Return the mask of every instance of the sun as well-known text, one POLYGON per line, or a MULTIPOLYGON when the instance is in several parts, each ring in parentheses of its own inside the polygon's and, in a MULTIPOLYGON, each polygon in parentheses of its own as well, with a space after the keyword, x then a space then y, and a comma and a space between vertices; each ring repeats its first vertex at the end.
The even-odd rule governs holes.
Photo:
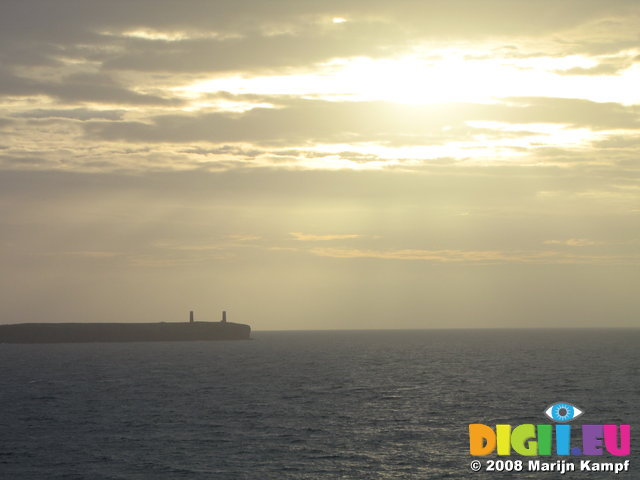
POLYGON ((355 59, 347 62, 337 74, 340 83, 344 86, 357 98, 369 100, 379 100, 412 105, 469 102, 484 103, 491 101, 496 92, 496 82, 504 82, 509 76, 508 70, 498 65, 481 64, 477 62, 466 60, 462 52, 445 51, 432 58, 421 55, 412 55, 391 59, 355 59))

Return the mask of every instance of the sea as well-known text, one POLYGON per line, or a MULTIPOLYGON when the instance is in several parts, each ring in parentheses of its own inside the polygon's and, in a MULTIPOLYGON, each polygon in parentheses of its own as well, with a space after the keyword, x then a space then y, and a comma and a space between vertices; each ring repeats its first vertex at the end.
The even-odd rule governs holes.
POLYGON ((640 329, 548 330, 429 330, 253 332, 249 341, 0 345, 0 479, 92 479, 212 479, 216 480, 309 479, 477 479, 640 478, 640 329), (629 462, 628 470, 619 473, 579 471, 580 457, 534 457, 542 461, 574 463, 578 471, 562 473, 527 471, 528 458, 519 455, 472 457, 469 451, 469 424, 550 424, 544 409, 559 401, 568 402, 585 412, 571 424, 575 430, 582 424, 631 424, 631 456, 588 457, 596 463, 629 462), (480 460, 480 472, 470 468, 473 460, 480 460))

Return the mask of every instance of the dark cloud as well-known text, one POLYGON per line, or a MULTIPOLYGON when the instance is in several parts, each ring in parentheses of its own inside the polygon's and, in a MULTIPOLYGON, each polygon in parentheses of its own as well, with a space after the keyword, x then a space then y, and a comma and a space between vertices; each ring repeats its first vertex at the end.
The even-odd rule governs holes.
POLYGON ((219 39, 200 39, 176 41, 172 42, 131 39, 124 41, 125 53, 116 55, 104 62, 104 68, 111 70, 122 70, 178 72, 265 71, 312 64, 336 57, 368 56, 375 57, 388 54, 389 50, 400 51, 410 45, 408 35, 396 26, 381 22, 347 24, 330 28, 310 27, 302 32, 266 36, 253 32, 239 38, 219 39))
POLYGON ((627 61, 611 62, 603 62, 593 67, 587 68, 577 67, 564 70, 557 70, 556 73, 563 75, 611 75, 616 74, 632 66, 634 62, 631 59, 627 61))
POLYGON ((211 148, 206 148, 196 147, 183 150, 182 153, 201 155, 205 156, 212 155, 228 155, 248 157, 255 157, 266 152, 264 150, 243 148, 233 145, 220 145, 222 146, 211 148))
MULTIPOLYGON (((314 142, 353 142, 364 141, 397 142, 399 138, 406 144, 424 144, 423 138, 435 130, 448 126, 464 127, 464 121, 481 120, 522 124, 531 123, 554 123, 598 129, 615 128, 640 128, 640 116, 637 108, 614 103, 598 103, 585 100, 531 97, 507 99, 509 104, 480 105, 476 104, 454 104, 430 106, 403 106, 381 102, 332 102, 299 100, 284 108, 257 108, 244 113, 214 113, 156 116, 151 124, 136 122, 89 122, 85 127, 88 134, 99 139, 153 142, 239 142, 246 141, 267 144, 282 144, 314 142)), ((462 138, 468 132, 462 129, 462 138)))
POLYGON ((44 157, 32 156, 17 156, 0 154, 0 162, 3 166, 11 169, 26 170, 34 168, 42 169, 42 167, 55 167, 54 163, 44 157))
POLYGON ((267 25, 286 25, 295 19, 313 19, 319 16, 345 16, 352 19, 367 18, 390 18, 442 32, 479 31, 503 33, 530 32, 569 27, 595 17, 628 14, 638 9, 635 0, 611 0, 606 3, 595 0, 568 0, 561 2, 550 0, 527 1, 521 0, 431 0, 427 1, 401 0, 392 3, 381 0, 328 0, 321 2, 306 0, 187 0, 177 3, 170 0, 142 0, 134 2, 115 0, 106 4, 98 0, 59 0, 54 3, 44 0, 8 0, 5 4, 5 12, 1 26, 15 35, 22 28, 31 37, 38 32, 48 36, 68 35, 69 31, 96 30, 110 25, 125 28, 148 26, 163 29, 197 29, 205 31, 244 31, 267 25))
POLYGON ((165 98, 154 95, 141 94, 123 87, 109 75, 97 73, 77 73, 68 75, 57 81, 46 81, 23 77, 14 74, 6 69, 0 69, 0 94, 15 96, 46 95, 68 102, 89 102, 113 104, 152 105, 180 105, 180 101, 176 99, 165 98))
POLYGON ((26 118, 36 118, 40 119, 53 118, 60 118, 80 120, 84 121, 93 119, 112 120, 121 120, 125 112, 121 110, 93 110, 82 108, 77 108, 73 109, 36 109, 11 115, 15 117, 26 118))
POLYGON ((513 123, 555 123, 566 124, 579 127, 588 127, 594 129, 623 128, 640 128, 640 109, 635 106, 627 106, 617 103, 610 102, 602 103, 582 99, 535 97, 514 97, 505 100, 513 102, 513 107, 503 107, 493 120, 505 121, 513 123))
POLYGON ((640 147, 640 137, 637 135, 613 135, 604 140, 599 141, 595 142, 595 146, 599 148, 603 148, 607 149, 614 148, 633 148, 640 147))
MULTIPOLYGON (((115 1, 65 0, 9 0, 3 4, 3 14, 0 20, 0 58, 5 65, 55 65, 63 55, 81 60, 94 59, 111 69, 177 72, 272 69, 299 66, 340 56, 366 55, 375 56, 424 41, 450 42, 500 37, 537 37, 565 31, 601 17, 626 17, 638 13, 640 8, 635 0, 612 0, 607 3, 595 0, 539 1, 509 0, 433 0, 427 1, 401 0, 394 2, 378 0, 326 1, 268 0, 185 0, 178 3, 166 0, 115 1), (170 32, 185 32, 193 37, 173 42, 120 37, 119 33, 142 29, 170 32), (330 19, 337 15, 350 20, 338 25, 331 24, 330 19), (214 39, 196 38, 207 34, 219 34, 214 39)), ((606 41, 602 39, 594 42, 594 47, 606 41)), ((638 41, 635 37, 617 42, 638 41)))

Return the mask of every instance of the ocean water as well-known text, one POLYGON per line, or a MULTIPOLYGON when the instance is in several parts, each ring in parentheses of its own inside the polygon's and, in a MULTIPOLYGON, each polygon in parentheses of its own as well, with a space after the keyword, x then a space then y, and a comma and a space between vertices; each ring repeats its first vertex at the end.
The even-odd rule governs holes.
MULTIPOLYGON (((640 425, 640 330, 505 330, 425 331, 254 332, 252 341, 151 343, 26 345, 0 344, 0 479, 309 479, 640 478, 638 429, 640 425), (586 412, 576 423, 628 423, 632 427, 631 471, 622 474, 574 472, 565 475, 523 472, 471 472, 470 466, 468 423, 500 424, 551 423, 542 413, 547 406, 559 400, 570 402, 586 412)), ((603 456, 602 461, 625 460, 603 456)))

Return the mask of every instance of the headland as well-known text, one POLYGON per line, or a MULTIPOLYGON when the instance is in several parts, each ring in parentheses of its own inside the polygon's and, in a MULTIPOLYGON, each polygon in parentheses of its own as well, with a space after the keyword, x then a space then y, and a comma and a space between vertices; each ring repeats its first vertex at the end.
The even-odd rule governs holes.
POLYGON ((242 340, 249 340, 251 329, 249 325, 226 322, 226 318, 221 322, 204 322, 198 321, 180 322, 134 323, 28 323, 0 325, 0 343, 73 343, 96 342, 150 342, 185 341, 242 340))

